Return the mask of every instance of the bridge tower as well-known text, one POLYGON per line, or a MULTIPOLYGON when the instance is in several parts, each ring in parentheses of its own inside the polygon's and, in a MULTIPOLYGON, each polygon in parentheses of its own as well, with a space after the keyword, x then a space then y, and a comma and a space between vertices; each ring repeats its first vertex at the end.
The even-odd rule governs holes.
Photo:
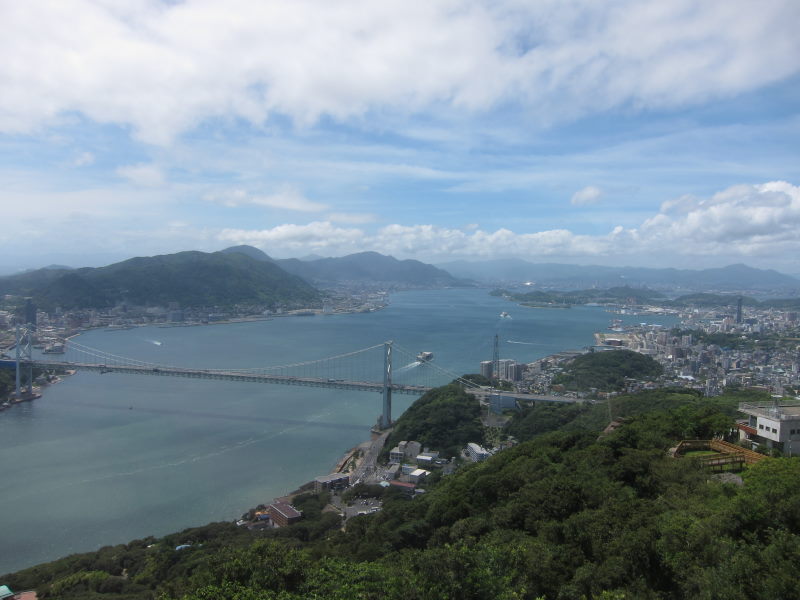
POLYGON ((15 397, 18 399, 22 398, 22 374, 23 370, 27 370, 27 382, 26 391, 29 395, 32 394, 32 374, 33 370, 32 365, 32 351, 31 328, 27 325, 21 327, 18 323, 16 326, 15 360, 16 364, 15 375, 15 397), (21 363, 26 362, 27 368, 21 363))
POLYGON ((499 335, 495 334, 494 340, 493 351, 492 366, 493 378, 497 380, 501 379, 500 378, 499 360, 499 335))
POLYGON ((384 344, 384 360, 383 383, 383 411, 379 420, 379 429, 385 429, 392 425, 391 413, 392 393, 392 341, 389 341, 384 344))

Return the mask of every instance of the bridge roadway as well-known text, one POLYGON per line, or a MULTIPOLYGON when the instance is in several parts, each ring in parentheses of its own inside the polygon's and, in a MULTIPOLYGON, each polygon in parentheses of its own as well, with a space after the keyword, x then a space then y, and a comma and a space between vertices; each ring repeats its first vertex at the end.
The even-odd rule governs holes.
POLYGON ((493 389, 493 390, 481 388, 479 389, 467 389, 467 393, 474 395, 480 400, 487 401, 490 395, 498 395, 513 398, 517 400, 530 401, 540 401, 562 403, 573 403, 582 401, 582 399, 571 397, 522 393, 517 393, 493 389))
MULTIPOLYGON (((331 379, 250 373, 235 371, 193 369, 171 367, 134 366, 46 361, 37 360, 31 363, 35 366, 51 369, 84 370, 105 373, 119 373, 143 375, 178 377, 271 384, 306 386, 356 391, 383 392, 383 383, 360 381, 350 381, 338 379, 331 379)), ((431 387, 395 384, 391 385, 392 392, 418 395, 429 391, 431 387)))

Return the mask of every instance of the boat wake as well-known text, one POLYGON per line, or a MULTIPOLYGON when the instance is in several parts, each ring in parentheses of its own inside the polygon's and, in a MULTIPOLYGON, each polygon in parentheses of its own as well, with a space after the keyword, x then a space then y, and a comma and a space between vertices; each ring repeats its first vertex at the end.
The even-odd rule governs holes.
POLYGON ((508 340, 507 339, 507 343, 513 344, 534 345, 542 345, 541 343, 531 342, 509 340, 508 340))
POLYGON ((421 365, 423 361, 415 361, 413 362, 408 364, 396 370, 399 372, 410 370, 421 365))

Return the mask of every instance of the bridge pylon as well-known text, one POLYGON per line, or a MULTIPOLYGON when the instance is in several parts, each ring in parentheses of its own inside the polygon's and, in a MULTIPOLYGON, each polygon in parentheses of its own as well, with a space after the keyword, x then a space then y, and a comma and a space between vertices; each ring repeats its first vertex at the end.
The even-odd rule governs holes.
POLYGON ((22 387, 22 371, 27 369, 27 380, 26 391, 28 395, 32 394, 32 382, 33 378, 32 357, 32 338, 31 328, 27 325, 22 327, 18 324, 16 325, 15 348, 15 397, 20 400, 23 396, 22 387), (23 366, 23 361, 27 366, 23 366))
POLYGON ((384 345, 384 360, 383 383, 383 410, 378 423, 380 429, 385 429, 391 426, 392 422, 391 415, 392 393, 392 347, 393 341, 387 341, 384 345))

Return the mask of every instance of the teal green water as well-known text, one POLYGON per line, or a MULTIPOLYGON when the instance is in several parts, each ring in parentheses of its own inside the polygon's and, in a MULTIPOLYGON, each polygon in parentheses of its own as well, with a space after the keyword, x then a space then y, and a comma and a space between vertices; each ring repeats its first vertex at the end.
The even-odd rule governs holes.
MULTIPOLYGON (((0 574, 66 555, 151 535, 160 535, 217 520, 233 520, 248 508, 268 501, 331 469, 345 450, 365 440, 381 409, 380 394, 160 377, 79 373, 48 389, 40 400, 15 406, 0 415, 0 574)), ((79 343, 125 356, 166 364, 204 368, 245 368, 293 363, 344 353, 392 339, 407 350, 434 352, 436 363, 458 373, 477 372, 480 360, 491 359, 493 336, 500 333, 502 357, 526 362, 563 350, 592 344, 592 332, 606 329, 612 316, 599 307, 579 307, 568 310, 525 309, 488 295, 486 290, 438 290, 394 294, 389 307, 376 313, 276 319, 257 323, 181 328, 144 328, 125 331, 94 331, 78 337, 79 343), (509 311, 512 319, 500 319, 501 311, 509 311)), ((395 417, 415 398, 395 396, 395 417)), ((672 317, 646 320, 671 326, 672 317)))

